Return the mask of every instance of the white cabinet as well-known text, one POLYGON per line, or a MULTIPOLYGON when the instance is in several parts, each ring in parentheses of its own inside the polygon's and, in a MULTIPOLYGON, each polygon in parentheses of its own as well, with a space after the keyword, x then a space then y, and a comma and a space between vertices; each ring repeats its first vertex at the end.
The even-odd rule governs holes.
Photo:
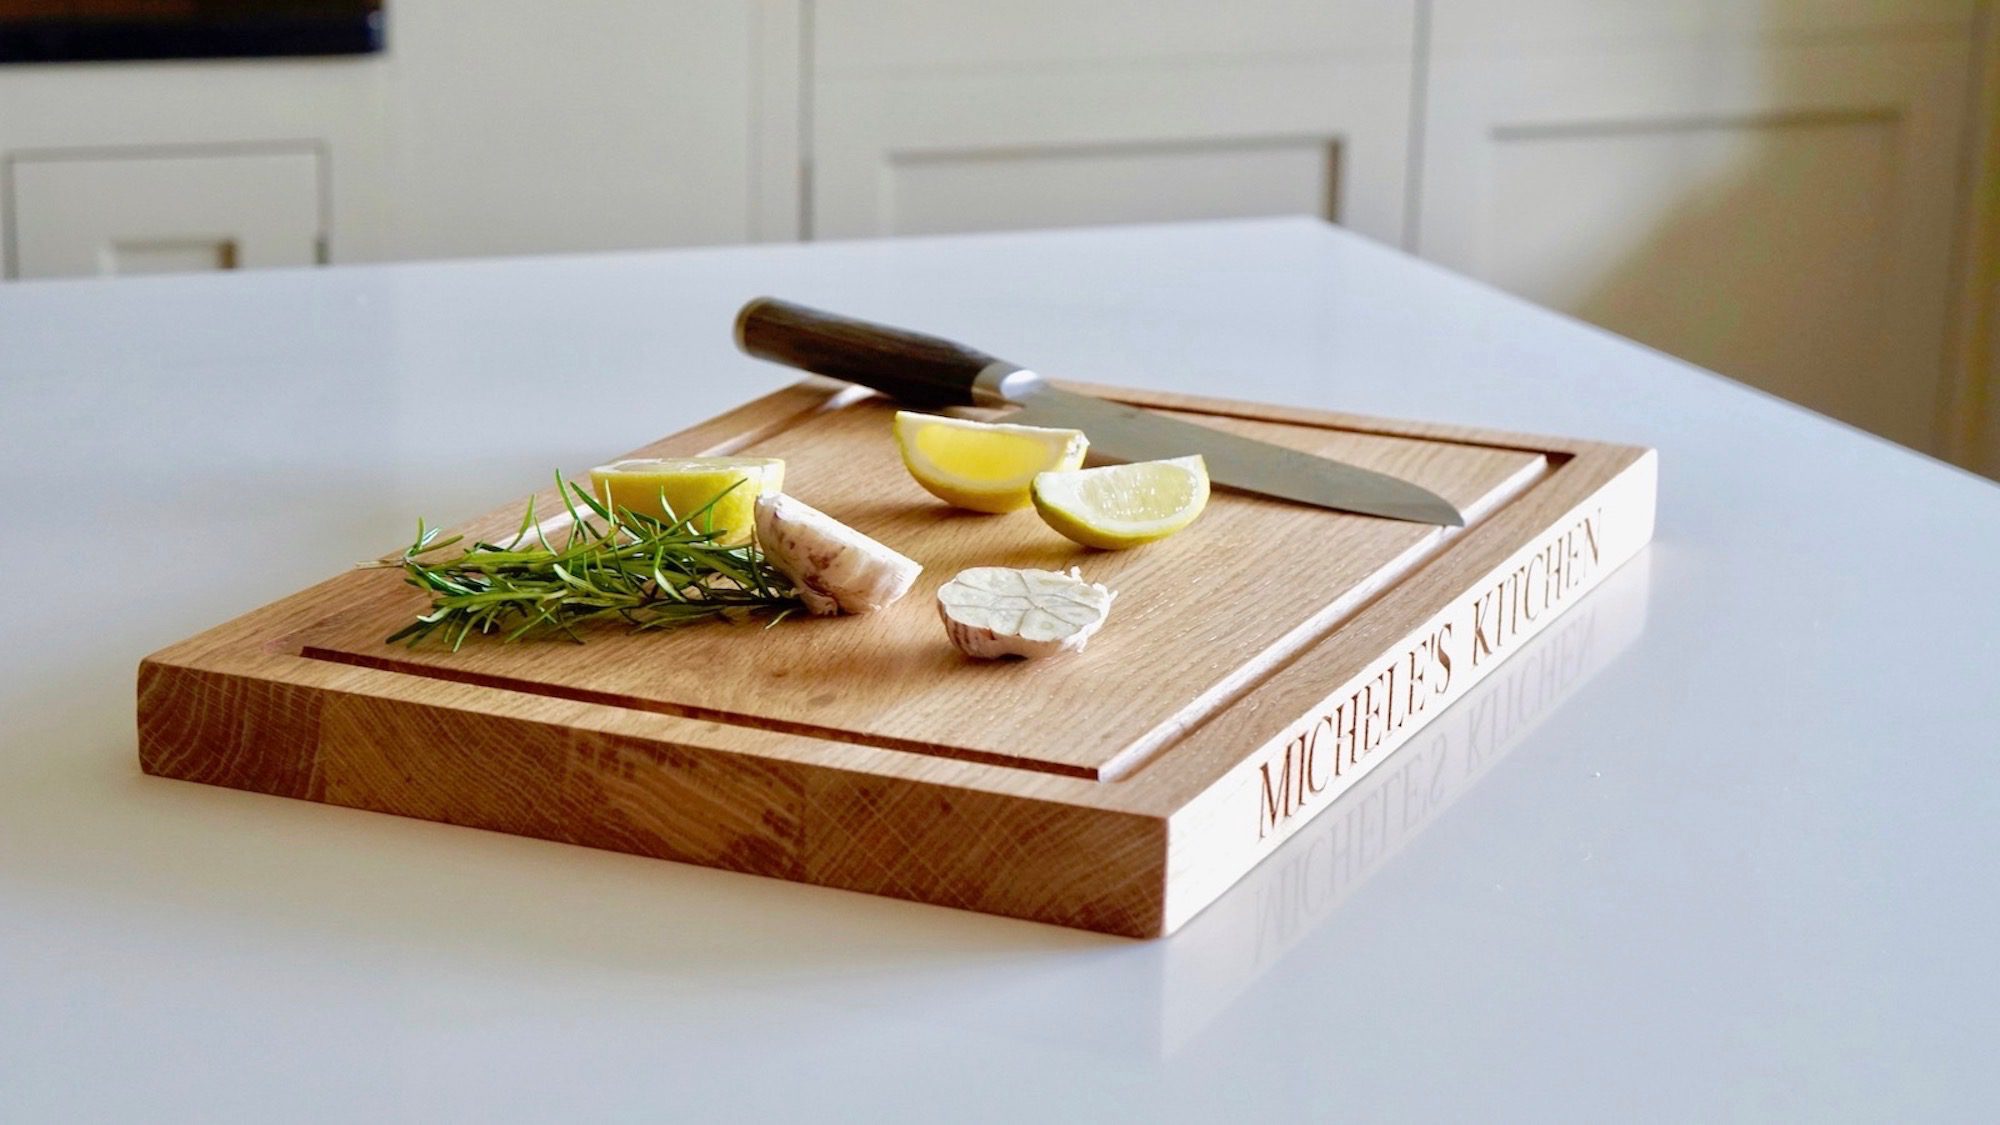
POLYGON ((1952 451, 1951 405, 1969 397, 1952 357, 1955 244, 1968 227, 1966 106, 1973 95, 1977 0, 1509 0, 1256 0, 1246 3, 920 0, 815 0, 806 27, 804 235, 846 237, 1286 213, 1317 213, 1518 293, 1923 450, 1952 451))
POLYGON ((1939 450, 1951 379, 1947 363, 1955 230, 1959 226, 1973 6, 1970 0, 1902 3, 1828 0, 1787 6, 1540 0, 1500 6, 1477 0, 1436 0, 1432 14, 1422 166, 1413 248, 1423 256, 1918 448, 1939 450))
POLYGON ((16 230, 8 265, 10 276, 32 278, 310 265, 321 259, 325 235, 321 155, 312 147, 255 151, 171 150, 122 153, 28 153, 9 160, 4 184, 16 230))
POLYGON ((1993 276, 1976 229, 1970 155, 1988 137, 1966 108, 2000 96, 2000 61, 1974 62, 1981 26, 1989 59, 2000 59, 2000 10, 1973 0, 1134 0, 571 0, 484 0, 474 21, 449 0, 393 0, 387 53, 356 59, 0 69, 0 157, 12 171, 4 229, 10 275, 26 276, 600 249, 768 239, 856 237, 1301 213, 1320 216, 1916 447, 1972 459, 1985 429, 2000 446, 2000 387, 1985 385, 1993 328, 1955 326, 1993 276), (86 148, 148 155, 53 160, 86 148))
MULTIPOLYGON (((745 241, 750 235, 752 136, 763 124, 752 98, 756 16, 771 0, 720 2, 716 0, 499 0, 390 0, 388 46, 379 77, 380 118, 370 123, 389 141, 379 181, 364 188, 382 196, 389 242, 381 256, 403 258, 589 251, 745 241)), ((771 60, 796 70, 796 56, 771 60)))
POLYGON ((1415 6, 1407 0, 1272 0, 1223 8, 1194 0, 984 3, 967 0, 823 0, 813 6, 806 209, 812 237, 842 237, 1277 214, 1318 214, 1384 239, 1400 239, 1406 199, 1415 6))
POLYGON ((19 251, 21 275, 100 272, 105 266, 97 231, 121 211, 113 270, 226 261, 235 234, 237 265, 312 261, 313 241, 264 238, 263 214, 288 231, 323 202, 328 260, 350 262, 488 254, 565 252, 742 241, 752 235, 753 137, 797 117, 797 107, 755 98, 767 64, 798 74, 801 59, 759 38, 761 20, 795 15, 802 0, 571 0, 555 6, 540 0, 391 0, 385 53, 357 57, 0 67, 0 156, 18 172, 16 208, 0 208, 0 223, 19 251), (222 153, 266 153, 277 147, 296 154, 266 186, 270 203, 230 194, 264 174, 246 159, 225 163, 120 160, 89 168, 40 161, 36 154, 85 150, 186 154, 208 161, 222 153), (244 205, 228 222, 165 205, 226 207, 232 197, 244 205), (326 192, 317 194, 307 153, 318 153, 326 192), (264 256, 278 241, 297 248, 278 259, 264 256))

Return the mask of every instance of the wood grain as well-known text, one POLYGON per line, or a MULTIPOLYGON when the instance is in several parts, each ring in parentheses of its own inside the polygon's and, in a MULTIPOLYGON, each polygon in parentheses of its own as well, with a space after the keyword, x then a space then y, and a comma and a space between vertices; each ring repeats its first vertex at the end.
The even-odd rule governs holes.
MULTIPOLYGON (((788 623, 767 633, 714 625, 661 636, 595 632, 588 645, 471 643, 459 653, 381 643, 423 600, 388 571, 350 572, 148 658, 140 670, 140 758, 152 773, 1138 936, 1179 926, 1332 798, 1325 791, 1266 826, 1257 813, 1272 763, 1298 728, 1447 620, 1467 616, 1471 599, 1586 515, 1595 530, 1593 571, 1531 624, 1537 628, 1650 537, 1654 485, 1649 451, 1121 391, 1115 397, 1412 478, 1448 496, 1471 516, 1468 529, 1445 531, 1219 492, 1195 526, 1162 545, 1116 554, 1081 551, 1026 514, 964 516, 940 507, 899 470, 883 402, 811 383, 794 386, 634 454, 738 451, 785 457, 798 495, 927 563, 925 579, 906 602, 873 617, 788 623), (1037 663, 974 664, 951 650, 929 606, 936 587, 965 565, 1080 566, 1121 593, 1112 619, 1084 656, 1037 663)), ((1400 742, 1499 661, 1491 655, 1393 733, 1400 742)), ((511 531, 518 503, 471 523, 472 533, 511 531)), ((1386 738, 1366 755, 1371 765, 1394 749, 1386 738)))
MULTIPOLYGON (((561 642, 414 648, 383 643, 396 623, 413 617, 425 602, 391 570, 356 576, 350 609, 300 635, 301 652, 318 658, 736 723, 968 761, 988 762, 1094 779, 1129 771, 1215 707, 1247 678, 1318 639, 1368 591, 1417 567, 1448 540, 1441 528, 1309 509, 1244 493, 1218 492, 1195 525, 1160 547, 1123 552, 1088 551, 1058 536, 1028 510, 995 517, 948 509, 904 473, 890 436, 891 404, 870 399, 807 420, 742 449, 745 454, 786 458, 788 488, 807 502, 924 563, 925 571, 903 605, 866 618, 801 620, 748 638, 740 628, 691 629, 669 639, 610 627, 593 632, 586 646, 561 642), (976 564, 1070 569, 1118 590, 1119 603, 1085 659, 997 663, 970 661, 948 645, 932 608, 938 586, 976 564)), ((1476 517, 1545 468, 1538 454, 1218 416, 1208 424, 1408 477, 1439 492, 1476 517)))

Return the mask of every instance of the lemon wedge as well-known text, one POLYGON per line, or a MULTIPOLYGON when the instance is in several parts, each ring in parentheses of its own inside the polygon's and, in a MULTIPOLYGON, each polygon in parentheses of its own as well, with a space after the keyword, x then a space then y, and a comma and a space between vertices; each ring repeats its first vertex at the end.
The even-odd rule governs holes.
POLYGON ((1203 511, 1211 488, 1203 458, 1197 455, 1166 460, 1130 463, 1083 470, 1042 472, 1031 482, 1032 500, 1041 517, 1059 533, 1077 543, 1103 549, 1125 549, 1164 538, 1186 527, 1203 511))
POLYGON ((718 543, 735 544, 749 540, 754 525, 756 501, 760 495, 778 493, 782 489, 785 465, 781 459, 746 457, 696 457, 625 460, 591 469, 593 495, 604 502, 658 519, 681 519, 700 511, 714 501, 713 507, 691 525, 695 530, 712 530, 718 543))
POLYGON ((1081 465, 1087 448, 1086 436, 1079 430, 978 422, 899 410, 894 419, 894 433, 906 468, 921 486, 947 503, 971 510, 993 513, 1017 510, 1030 504, 1030 486, 1038 473, 1076 469, 1081 465))

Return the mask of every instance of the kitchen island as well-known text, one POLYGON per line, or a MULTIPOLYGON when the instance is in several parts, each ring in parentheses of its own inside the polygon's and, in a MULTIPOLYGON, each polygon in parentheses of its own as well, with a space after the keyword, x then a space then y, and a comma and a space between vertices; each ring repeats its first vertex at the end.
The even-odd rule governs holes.
POLYGON ((1981 1117, 2000 1103, 1986 1055, 1996 1036, 2000 784, 1987 760, 2000 741, 2000 488, 1314 221, 1278 220, 1031 234, 0 286, 0 460, 19 487, 0 684, 0 1115, 26 1120, 129 1119, 1193 1119, 1321 1116, 1502 1118, 1981 1117), (736 307, 761 292, 936 331, 1030 363, 1054 377, 1653 446, 1661 453, 1655 541, 1169 940, 1148 943, 142 776, 133 753, 132 672, 141 655, 406 542, 417 517, 457 519, 784 385, 791 373, 738 355, 727 330, 736 307))

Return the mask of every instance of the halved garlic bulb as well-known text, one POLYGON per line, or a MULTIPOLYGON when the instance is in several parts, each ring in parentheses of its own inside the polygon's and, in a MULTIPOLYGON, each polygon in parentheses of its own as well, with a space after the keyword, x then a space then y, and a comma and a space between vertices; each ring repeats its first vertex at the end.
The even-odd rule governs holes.
POLYGON ((1009 655, 1033 658, 1064 651, 1080 651, 1105 620, 1115 596, 1106 586, 1085 581, 1076 567, 1065 573, 1034 569, 980 567, 964 570, 938 590, 938 609, 952 643, 969 656, 985 659, 1009 655))

